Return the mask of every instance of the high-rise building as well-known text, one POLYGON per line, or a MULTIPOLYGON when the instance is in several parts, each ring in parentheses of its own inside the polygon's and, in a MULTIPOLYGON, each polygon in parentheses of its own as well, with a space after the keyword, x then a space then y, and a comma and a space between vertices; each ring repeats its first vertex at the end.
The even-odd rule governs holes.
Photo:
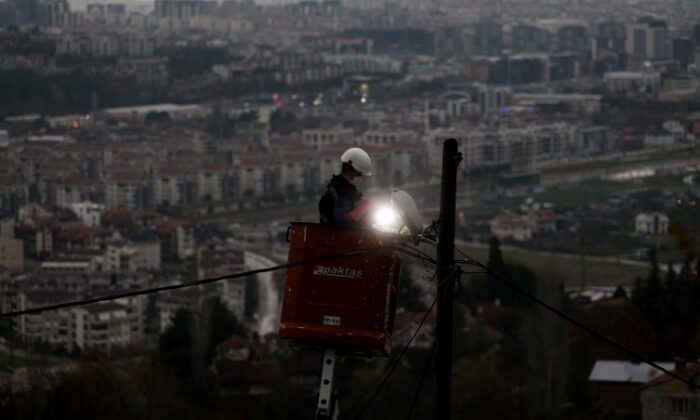
POLYGON ((0 26, 5 25, 13 25, 17 23, 17 7, 14 2, 5 0, 6 1, 0 1, 0 26))
POLYGON ((69 3, 65 0, 46 0, 40 3, 37 24, 44 26, 68 26, 71 20, 69 3))
POLYGON ((584 23, 567 23, 559 28, 557 32, 557 52, 563 52, 584 53, 588 48, 588 32, 584 23))
POLYGON ((626 43, 627 31, 624 23, 610 20, 599 24, 594 29, 592 40, 591 57, 596 63, 596 71, 599 73, 614 70, 621 70, 627 68, 626 43))
POLYGON ((38 20, 39 14, 39 0, 16 0, 17 20, 17 24, 36 24, 38 20))
POLYGON ((202 14, 202 5, 204 3, 200 0, 155 0, 155 16, 162 18, 168 18, 182 20, 187 20, 198 16, 202 14))
POLYGON ((688 65, 694 61, 694 55, 695 45, 691 39, 683 38, 677 38, 673 40, 673 58, 678 61, 679 65, 681 69, 687 69, 688 65))
POLYGON ((593 39, 593 58, 597 59, 601 57, 606 53, 621 54, 625 52, 626 44, 626 38, 627 34, 625 24, 620 22, 611 21, 599 23, 595 28, 593 39))
POLYGON ((524 24, 518 24, 513 27, 511 34, 511 47, 513 52, 518 53, 528 53, 549 52, 551 47, 552 39, 552 33, 546 29, 537 26, 524 24))
POLYGON ((627 24, 626 51, 629 57, 629 66, 633 69, 639 69, 645 67, 648 62, 668 60, 672 58, 672 43, 669 31, 665 21, 649 17, 639 18, 636 22, 627 24))
POLYGON ((460 26, 445 26, 437 29, 435 35, 435 55, 442 57, 463 57, 473 52, 473 34, 468 31, 467 28, 460 26))
POLYGON ((502 46, 502 28, 501 23, 492 18, 482 18, 476 23, 475 32, 475 51, 477 55, 493 56, 497 56, 501 54, 502 46))

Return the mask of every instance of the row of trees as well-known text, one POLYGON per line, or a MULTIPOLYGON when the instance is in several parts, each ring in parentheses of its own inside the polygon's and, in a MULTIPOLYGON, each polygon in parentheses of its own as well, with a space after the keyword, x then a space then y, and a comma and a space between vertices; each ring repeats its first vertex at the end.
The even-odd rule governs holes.
POLYGON ((691 268, 692 261, 688 258, 677 273, 670 262, 665 275, 661 274, 655 253, 653 249, 650 254, 650 272, 647 278, 636 280, 635 285, 631 298, 632 303, 646 321, 659 333, 666 348, 666 357, 683 357, 695 360, 700 354, 695 344, 700 316, 700 307, 697 303, 700 299, 700 258, 695 262, 695 266, 691 268))

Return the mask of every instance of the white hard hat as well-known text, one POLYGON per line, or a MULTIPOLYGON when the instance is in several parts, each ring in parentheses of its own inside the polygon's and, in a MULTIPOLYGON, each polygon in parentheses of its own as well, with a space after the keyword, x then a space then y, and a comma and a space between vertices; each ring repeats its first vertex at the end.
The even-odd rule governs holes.
POLYGON ((350 164, 355 170, 359 172, 364 176, 372 176, 371 168, 372 170, 371 160, 369 156, 363 149, 354 147, 347 150, 342 154, 341 158, 341 162, 350 164))

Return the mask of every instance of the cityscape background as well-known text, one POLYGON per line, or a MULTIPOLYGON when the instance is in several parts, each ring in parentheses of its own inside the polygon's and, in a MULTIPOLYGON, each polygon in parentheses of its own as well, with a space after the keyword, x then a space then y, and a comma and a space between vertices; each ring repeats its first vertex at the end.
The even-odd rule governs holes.
MULTIPOLYGON (((347 147, 360 146, 372 157, 374 174, 358 187, 379 203, 397 186, 412 194, 428 226, 438 217, 442 141, 454 137, 464 158, 458 169, 457 242, 459 250, 480 261, 562 312, 689 381, 699 383, 700 254, 696 238, 700 223, 700 2, 689 0, 314 1, 192 0, 118 1, 0 0, 0 312, 4 313, 270 267, 287 262, 289 221, 318 222, 318 201, 347 147)), ((284 285, 283 270, 194 287, 0 319, 0 418, 301 418, 314 414, 320 375, 320 353, 292 348, 277 336, 284 285)), ((463 275, 455 299, 454 418, 553 419, 700 419, 700 395, 681 382, 599 341, 483 274, 463 275)), ((434 268, 417 258, 404 257, 393 339, 395 350, 407 346, 405 357, 339 360, 337 368, 340 418, 434 418, 435 380, 432 370, 421 380, 431 361, 435 319, 429 309, 435 297, 434 268), (390 369, 390 378, 372 402, 369 395, 390 369)))

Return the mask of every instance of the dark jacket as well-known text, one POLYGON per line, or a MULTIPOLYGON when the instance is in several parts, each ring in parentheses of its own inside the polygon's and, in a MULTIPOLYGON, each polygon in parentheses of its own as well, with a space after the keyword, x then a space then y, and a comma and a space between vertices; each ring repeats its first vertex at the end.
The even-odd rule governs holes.
POLYGON ((332 224, 339 228, 351 227, 356 223, 347 213, 356 208, 362 199, 362 194, 358 192, 356 187, 349 182, 341 175, 334 175, 327 187, 327 190, 321 198, 319 205, 320 219, 321 223, 325 223, 332 224))

